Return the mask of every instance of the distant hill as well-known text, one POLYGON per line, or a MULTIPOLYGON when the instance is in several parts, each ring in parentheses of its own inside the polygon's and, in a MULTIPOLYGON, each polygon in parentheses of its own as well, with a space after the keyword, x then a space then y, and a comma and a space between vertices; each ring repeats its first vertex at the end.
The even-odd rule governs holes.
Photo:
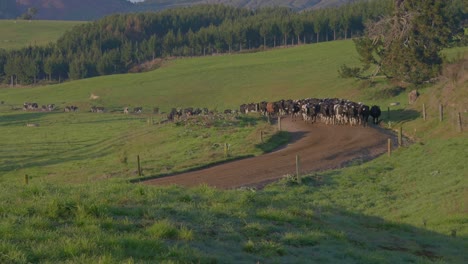
POLYGON ((222 4, 231 5, 237 7, 241 7, 253 9, 270 6, 282 6, 290 8, 294 10, 301 10, 315 8, 321 8, 339 5, 351 1, 347 0, 146 0, 146 1, 139 3, 135 5, 138 10, 141 10, 145 8, 153 9, 164 9, 179 6, 184 6, 198 4, 222 4))
POLYGON ((288 7, 294 10, 299 10, 330 7, 349 2, 351 0, 147 0, 143 2, 136 3, 132 3, 127 0, 79 0, 0 0, 0 19, 13 19, 18 17, 27 12, 28 8, 36 8, 38 12, 33 19, 48 20, 94 20, 110 14, 117 13, 155 11, 184 6, 189 6, 199 4, 223 4, 240 7, 255 9, 268 6, 281 6, 288 7))
POLYGON ((0 0, 0 18, 6 19, 10 19, 18 17, 30 8, 36 8, 38 12, 34 17, 34 19, 47 20, 94 20, 113 13, 129 12, 135 5, 126 0, 78 0, 0 0))

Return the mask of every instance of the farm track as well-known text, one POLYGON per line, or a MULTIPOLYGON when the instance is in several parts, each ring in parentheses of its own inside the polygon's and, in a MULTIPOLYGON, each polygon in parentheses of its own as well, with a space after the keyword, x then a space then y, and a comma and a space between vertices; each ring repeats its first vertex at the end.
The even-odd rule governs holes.
POLYGON ((360 126, 355 127, 319 124, 307 124, 301 121, 292 122, 289 118, 282 118, 282 129, 290 132, 292 137, 290 143, 273 152, 259 156, 235 161, 199 170, 148 180, 143 184, 154 185, 177 185, 189 187, 205 184, 222 189, 231 189, 245 186, 261 188, 267 184, 277 180, 288 174, 295 174, 296 167, 295 163, 296 155, 300 155, 301 172, 302 174, 344 167, 354 160, 370 160, 385 152, 387 147, 387 139, 394 136, 390 133, 382 129, 369 126, 364 128, 360 126))

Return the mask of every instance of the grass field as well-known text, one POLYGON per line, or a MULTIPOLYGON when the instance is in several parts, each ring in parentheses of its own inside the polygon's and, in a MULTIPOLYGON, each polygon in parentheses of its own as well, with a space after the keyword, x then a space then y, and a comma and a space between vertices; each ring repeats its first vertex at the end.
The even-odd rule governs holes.
POLYGON ((152 72, 101 77, 19 91, 15 89, 7 89, 0 91, 0 96, 9 98, 8 102, 18 104, 24 101, 57 102, 73 103, 86 105, 99 104, 112 108, 120 108, 126 105, 141 105, 146 108, 158 106, 167 112, 171 107, 188 106, 206 107, 213 109, 237 108, 241 103, 286 98, 325 97, 332 96, 355 97, 354 81, 338 78, 337 68, 343 63, 352 63, 358 61, 350 41, 333 42, 250 54, 172 60, 167 66, 152 72), (91 93, 100 96, 99 100, 91 102, 89 98, 91 93))
MULTIPOLYGON (((252 54, 173 60, 165 67, 152 72, 102 77, 42 87, 0 89, 0 128, 0 175, 0 263, 54 262, 89 263, 304 263, 316 262, 337 263, 466 263, 468 243, 467 215, 468 177, 466 164, 468 144, 466 133, 458 133, 451 118, 435 123, 436 98, 455 109, 466 104, 466 82, 462 79, 450 80, 419 90, 423 94, 417 104, 408 107, 406 93, 394 93, 391 85, 379 83, 373 88, 356 81, 337 78, 337 68, 344 63, 351 64, 358 61, 350 41, 339 41, 252 54), (342 97, 387 106, 391 102, 401 102, 392 108, 390 121, 383 112, 385 126, 396 128, 403 124, 406 134, 418 140, 412 144, 394 151, 391 157, 383 156, 368 163, 357 161, 347 169, 315 173, 304 178, 302 185, 286 178, 261 190, 244 189, 223 191, 204 186, 188 189, 176 187, 156 187, 128 183, 136 176, 136 155, 140 155, 145 176, 182 170, 225 159, 222 143, 231 143, 230 157, 261 154, 265 146, 259 146, 258 131, 268 131, 267 141, 275 130, 258 117, 202 119, 186 124, 158 124, 164 116, 152 116, 149 109, 156 106, 167 112, 172 107, 206 107, 213 109, 237 108, 240 103, 285 98, 302 98, 306 97, 342 97), (21 105, 25 100, 41 104, 56 103, 60 108, 74 103, 82 110, 77 113, 35 113, 10 110, 21 105), (142 115, 123 115, 117 111, 128 105, 145 107, 142 115), (431 120, 423 124, 418 111, 424 101, 430 108, 431 120), (90 105, 106 106, 110 112, 101 114, 87 113, 90 105), (37 123, 40 127, 26 127, 25 123, 37 123), (89 100, 91 93, 101 97, 96 100, 89 100), (27 173, 29 185, 23 184, 27 173), (148 118, 153 118, 154 124, 148 124, 148 118)), ((268 142, 270 149, 280 142, 268 142)))
POLYGON ((86 22, 70 21, 56 21, 34 20, 30 21, 22 20, 0 20, 0 48, 7 49, 14 49, 28 46, 29 45, 45 45, 58 39, 61 35, 74 26, 86 22))

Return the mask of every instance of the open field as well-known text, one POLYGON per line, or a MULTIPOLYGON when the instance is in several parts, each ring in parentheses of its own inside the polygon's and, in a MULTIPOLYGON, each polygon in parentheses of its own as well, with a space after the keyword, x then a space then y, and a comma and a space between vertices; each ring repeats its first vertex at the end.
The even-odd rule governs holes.
POLYGON ((57 40, 61 35, 74 26, 86 22, 74 21, 57 21, 35 20, 30 21, 22 20, 0 20, 0 48, 7 49, 13 49, 25 47, 29 45, 37 45, 41 46, 57 40))
MULTIPOLYGON (((48 262, 113 263, 120 262, 159 263, 303 263, 307 262, 354 263, 464 263, 468 262, 465 250, 468 246, 467 211, 467 132, 458 133, 451 118, 435 123, 437 97, 453 109, 462 109, 466 102, 466 83, 462 77, 421 89, 421 99, 414 105, 408 106, 406 92, 393 93, 391 85, 379 83, 374 87, 367 87, 356 81, 336 78, 339 64, 357 62, 350 40, 251 54, 176 60, 153 72, 103 77, 43 87, 0 89, 0 125, 2 132, 0 136, 0 263, 48 262), (397 128, 403 124, 406 134, 419 141, 393 152, 392 157, 382 156, 370 162, 355 160, 348 169, 311 173, 298 184, 288 177, 261 190, 243 189, 224 191, 205 186, 191 188, 147 186, 128 182, 136 177, 136 155, 141 155, 144 176, 183 170, 225 159, 221 144, 231 143, 231 157, 260 154, 280 144, 273 136, 275 130, 260 117, 222 118, 212 121, 203 119, 187 124, 159 124, 165 117, 150 114, 152 107, 157 106, 166 111, 173 107, 206 107, 213 109, 237 108, 239 103, 303 97, 342 97, 388 107, 390 102, 401 102, 392 108, 390 121, 383 112, 383 126, 397 128), (78 113, 12 111, 11 107, 20 107, 25 100, 42 104, 55 103, 60 107, 73 104, 81 107, 78 113), (118 112, 126 105, 144 107, 143 115, 124 115, 118 112), (419 110, 423 101, 429 106, 430 120, 422 123, 419 110), (105 106, 110 112, 98 114, 88 112, 91 105, 105 106), (266 131, 267 146, 259 145, 259 130, 266 131), (27 127, 26 123, 37 123, 39 127, 27 127), (101 96, 95 100, 90 99, 91 94, 101 96), (23 184, 27 173, 29 185, 23 184), (147 124, 152 116, 154 124, 147 124)), ((281 140, 286 141, 289 135, 283 134, 281 140)))
POLYGON ((110 76, 87 79, 55 85, 22 90, 14 89, 1 89, 0 97, 9 99, 7 103, 18 104, 28 101, 49 102, 76 104, 88 107, 91 103, 117 109, 126 105, 141 106, 148 109, 158 105, 164 112, 174 107, 206 107, 213 109, 237 108, 242 103, 261 101, 270 101, 285 98, 298 98, 339 96, 357 100, 358 92, 355 87, 355 81, 338 78, 337 70, 341 64, 357 62, 357 56, 350 41, 337 41, 257 53, 238 55, 215 56, 187 59, 177 59, 168 62, 166 66, 151 72, 110 76), (95 101, 88 100, 92 93, 101 97, 95 101))

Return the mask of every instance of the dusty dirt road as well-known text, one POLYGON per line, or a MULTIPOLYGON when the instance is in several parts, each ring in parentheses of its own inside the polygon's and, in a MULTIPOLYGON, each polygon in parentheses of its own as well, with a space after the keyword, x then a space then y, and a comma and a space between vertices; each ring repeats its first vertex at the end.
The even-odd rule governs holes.
POLYGON ((144 184, 155 185, 169 185, 173 184, 190 187, 205 184, 223 189, 229 189, 247 186, 260 188, 269 183, 279 179, 288 174, 295 174, 296 168, 295 163, 296 155, 300 155, 302 174, 342 167, 352 161, 358 159, 368 160, 381 154, 387 150, 387 139, 394 136, 378 128, 357 126, 357 127, 316 124, 307 124, 301 121, 292 122, 289 118, 282 118, 282 129, 291 133, 292 137, 289 144, 273 152, 260 156, 234 161, 195 171, 145 181, 144 184))

